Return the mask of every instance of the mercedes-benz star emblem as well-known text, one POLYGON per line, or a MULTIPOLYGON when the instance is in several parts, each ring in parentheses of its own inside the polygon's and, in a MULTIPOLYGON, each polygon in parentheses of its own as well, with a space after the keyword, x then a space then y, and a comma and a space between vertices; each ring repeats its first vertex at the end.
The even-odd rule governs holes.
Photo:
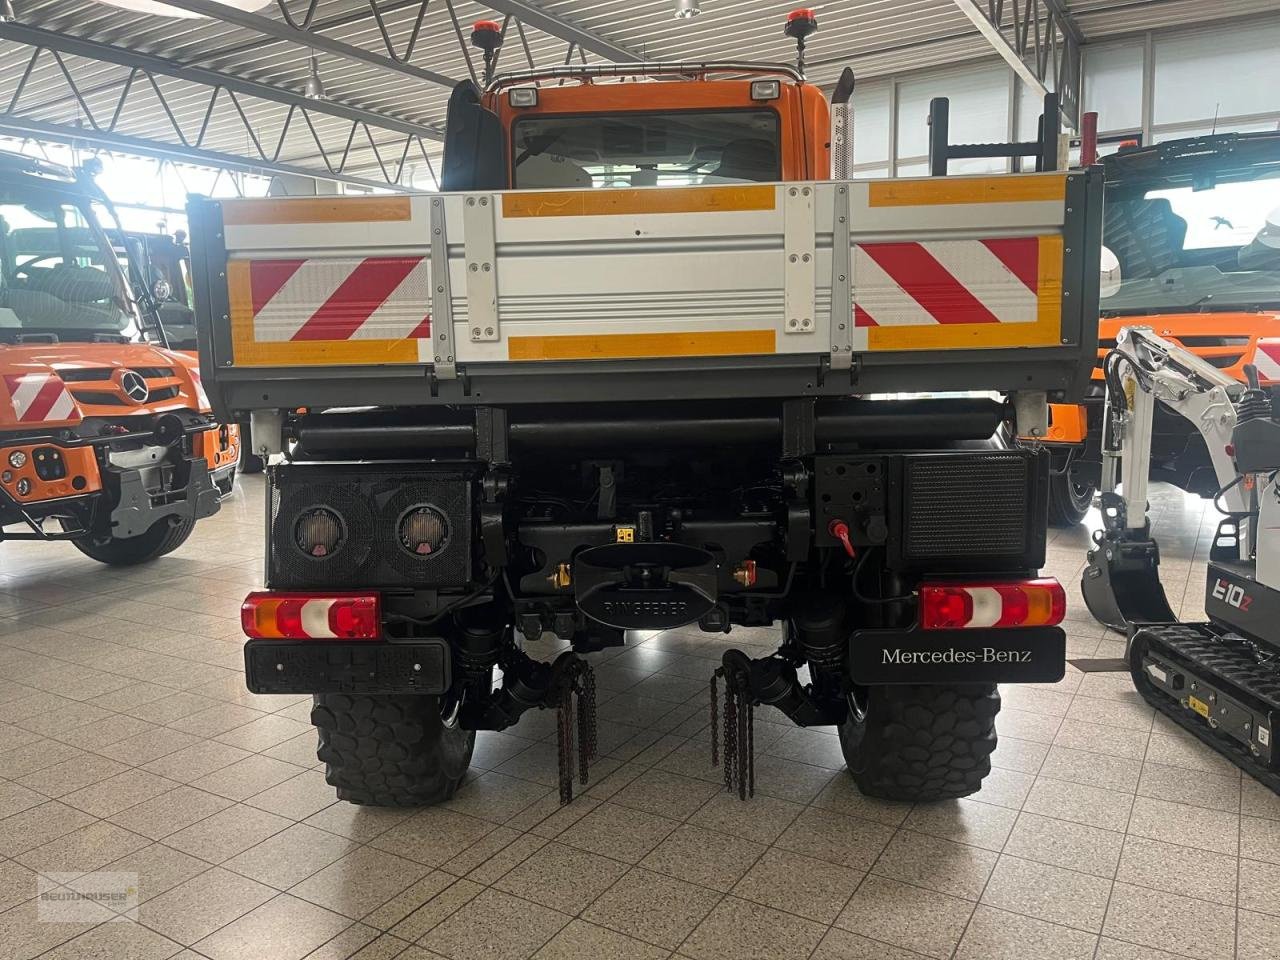
POLYGON ((121 375, 121 387, 127 396, 136 403, 141 404, 146 402, 149 396, 149 388, 144 378, 136 372, 131 370, 124 370, 121 375))

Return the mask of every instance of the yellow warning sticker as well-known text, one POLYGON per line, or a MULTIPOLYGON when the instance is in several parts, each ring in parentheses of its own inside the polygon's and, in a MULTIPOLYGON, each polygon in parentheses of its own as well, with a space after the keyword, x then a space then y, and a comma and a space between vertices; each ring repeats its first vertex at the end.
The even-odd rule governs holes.
POLYGON ((1210 717, 1210 705, 1194 696, 1188 696, 1188 703, 1191 709, 1192 709, 1206 719, 1210 717))

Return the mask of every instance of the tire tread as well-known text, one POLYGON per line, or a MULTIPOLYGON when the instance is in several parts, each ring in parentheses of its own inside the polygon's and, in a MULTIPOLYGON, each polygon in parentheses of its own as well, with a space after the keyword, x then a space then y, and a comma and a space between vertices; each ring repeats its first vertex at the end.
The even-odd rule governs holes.
POLYGON ((996 746, 995 719, 1001 702, 995 685, 903 685, 870 688, 867 717, 861 723, 851 718, 839 728, 840 740, 848 768, 860 791, 867 796, 893 800, 926 801, 961 798, 977 792, 991 769, 990 757, 996 746))
POLYGON ((362 805, 402 807, 436 804, 453 798, 466 772, 474 745, 474 732, 447 726, 442 720, 437 696, 320 694, 315 696, 310 719, 318 732, 317 758, 326 764, 326 781, 336 788, 338 799, 362 805))

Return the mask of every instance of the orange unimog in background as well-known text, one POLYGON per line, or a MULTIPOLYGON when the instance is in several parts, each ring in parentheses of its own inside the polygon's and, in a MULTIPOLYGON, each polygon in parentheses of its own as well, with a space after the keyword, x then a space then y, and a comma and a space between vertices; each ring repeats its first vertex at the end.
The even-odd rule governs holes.
POLYGON ((221 497, 231 491, 239 452, 238 431, 213 420, 194 356, 169 349, 149 290, 132 290, 95 211, 110 206, 88 176, 31 157, 0 153, 0 540, 69 540, 85 554, 104 563, 126 565, 147 561, 176 549, 188 538, 197 520, 216 513, 221 497))
MULTIPOLYGON (((1147 147, 1127 146, 1103 159, 1106 187, 1098 356, 1092 395, 1083 407, 1052 405, 1049 440, 1060 449, 1075 449, 1064 473, 1050 487, 1050 522, 1060 525, 1079 523, 1089 508, 1100 480, 1104 383, 1101 360, 1115 347, 1119 329, 1141 323, 1244 383, 1244 365, 1256 364, 1263 387, 1280 388, 1280 131, 1240 134, 1228 133, 1166 142, 1147 147)), ((1153 430, 1150 477, 1207 497, 1217 493, 1218 482, 1199 430, 1158 403, 1153 430)))

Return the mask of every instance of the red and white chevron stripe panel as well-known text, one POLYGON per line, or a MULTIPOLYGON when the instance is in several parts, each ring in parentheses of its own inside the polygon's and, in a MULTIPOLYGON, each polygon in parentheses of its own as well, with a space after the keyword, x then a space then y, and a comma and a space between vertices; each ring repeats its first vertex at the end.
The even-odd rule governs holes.
POLYGON ((1260 382, 1280 385, 1280 338, 1259 339, 1253 362, 1258 371, 1260 382))
POLYGON ((988 324, 1033 323, 1039 319, 1039 240, 1035 237, 988 240, 945 240, 921 242, 860 243, 855 246, 853 272, 856 327, 934 326, 949 324, 988 324))
POLYGON ((77 409, 73 397, 60 377, 53 373, 33 372, 21 374, 5 374, 4 381, 9 393, 15 420, 20 423, 42 423, 66 421, 77 417, 77 409))
POLYGON ((197 403, 201 409, 210 407, 210 402, 202 384, 202 379, 198 368, 190 368, 189 370, 195 390, 197 403))
POLYGON ((429 263, 426 257, 394 257, 272 260, 255 260, 249 265, 254 337, 259 342, 430 339, 430 311, 429 263))

